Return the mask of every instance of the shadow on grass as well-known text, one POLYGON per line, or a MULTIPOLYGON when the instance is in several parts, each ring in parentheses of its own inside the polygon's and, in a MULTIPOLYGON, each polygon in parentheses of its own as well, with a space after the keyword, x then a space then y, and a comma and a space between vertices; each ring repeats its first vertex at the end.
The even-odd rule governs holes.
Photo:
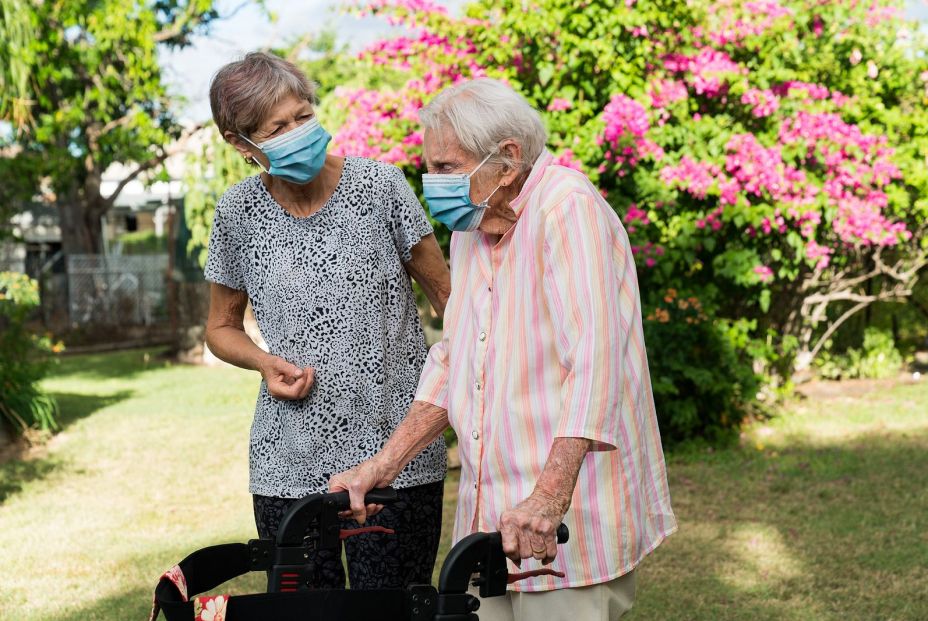
POLYGON ((93 395, 57 392, 50 393, 59 406, 59 420, 62 430, 81 419, 85 418, 104 408, 129 398, 133 395, 132 391, 126 390, 103 395, 93 395))
POLYGON ((166 348, 145 348, 95 354, 82 354, 71 356, 65 355, 60 357, 49 376, 54 379, 81 378, 98 380, 103 379, 130 379, 141 373, 155 369, 171 367, 173 363, 165 357, 166 348))
POLYGON ((38 459, 22 460, 14 459, 0 464, 0 505, 4 502, 8 497, 21 491, 24 485, 34 480, 44 478, 61 464, 57 460, 49 459, 38 459))
MULTIPOLYGON (((0 463, 0 505, 12 495, 21 491, 26 484, 46 477, 62 464, 61 460, 51 457, 28 457, 22 458, 13 458, 0 463)), ((126 399, 132 395, 132 391, 121 391, 116 393, 105 395, 89 395, 65 393, 50 393, 59 405, 59 433, 77 421, 90 415, 103 408, 126 399)))
POLYGON ((928 525, 928 433, 909 433, 863 435, 844 444, 824 447, 797 444, 779 452, 735 450, 707 456, 702 461, 670 459, 668 467, 674 508, 681 528, 640 566, 638 600, 630 619, 758 621, 769 619, 798 620, 928 619, 928 525))

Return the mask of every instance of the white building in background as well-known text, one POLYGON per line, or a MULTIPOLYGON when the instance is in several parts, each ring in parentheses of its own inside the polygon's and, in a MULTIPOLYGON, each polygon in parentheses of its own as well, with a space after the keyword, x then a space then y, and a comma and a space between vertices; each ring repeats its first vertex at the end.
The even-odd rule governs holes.
MULTIPOLYGON (((102 219, 104 250, 106 254, 121 254, 120 237, 126 233, 151 231, 155 237, 162 238, 168 235, 168 220, 171 209, 182 207, 185 164, 185 152, 181 151, 167 159, 164 165, 169 180, 150 181, 143 175, 127 184, 120 193, 113 206, 102 219)), ((0 240, 0 271, 6 270, 24 272, 35 278, 43 271, 64 269, 48 263, 59 261, 61 246, 61 232, 57 207, 37 201, 29 210, 14 215, 11 221, 14 240, 0 240)), ((110 166, 103 175, 101 190, 104 196, 110 195, 134 168, 117 163, 110 166)), ((188 142, 188 147, 197 147, 199 141, 194 138, 188 142)))

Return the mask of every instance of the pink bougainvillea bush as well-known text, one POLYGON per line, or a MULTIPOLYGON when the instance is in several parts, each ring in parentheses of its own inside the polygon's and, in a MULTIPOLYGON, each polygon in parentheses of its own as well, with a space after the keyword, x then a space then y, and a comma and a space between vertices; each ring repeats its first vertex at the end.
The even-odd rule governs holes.
POLYGON ((408 33, 364 49, 357 60, 404 76, 393 88, 349 89, 337 93, 347 118, 334 140, 340 152, 363 154, 404 165, 413 179, 421 166, 421 138, 415 111, 441 88, 481 74, 503 79, 519 90, 545 115, 551 134, 549 146, 562 165, 583 170, 597 183, 625 222, 638 258, 643 291, 672 287, 697 293, 718 318, 747 321, 755 338, 774 330, 780 353, 809 355, 848 306, 904 296, 925 259, 924 233, 928 203, 928 62, 916 52, 924 45, 915 28, 903 20, 899 3, 882 0, 631 0, 622 3, 541 1, 475 2, 458 18, 433 1, 382 0, 360 7, 406 26, 408 33))
MULTIPOLYGON (((423 170, 418 110, 445 86, 486 75, 506 81, 543 114, 549 130, 549 146, 558 164, 585 172, 612 205, 627 229, 638 268, 650 362, 663 428, 673 437, 710 436, 733 425, 757 392, 754 369, 782 378, 806 366, 847 318, 877 301, 906 300, 925 265, 928 243, 928 56, 920 30, 902 19, 901 2, 890 0, 478 0, 456 14, 431 0, 379 0, 352 5, 351 11, 381 17, 400 27, 396 34, 351 54, 330 49, 306 62, 307 71, 323 85, 322 119, 334 134, 333 153, 373 157, 401 166, 415 187, 423 170)), ((439 240, 447 245, 448 232, 436 225, 439 240)))

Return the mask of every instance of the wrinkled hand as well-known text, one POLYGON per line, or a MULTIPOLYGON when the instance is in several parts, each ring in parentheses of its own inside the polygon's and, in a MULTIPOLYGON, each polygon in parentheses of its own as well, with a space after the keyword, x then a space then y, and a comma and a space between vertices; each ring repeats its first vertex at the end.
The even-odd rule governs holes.
POLYGON ((329 492, 345 491, 349 493, 351 510, 339 513, 340 517, 345 518, 352 517, 360 524, 364 524, 367 518, 375 515, 383 509, 383 505, 377 504, 364 505, 364 498, 367 492, 375 488, 387 487, 395 477, 391 476, 375 457, 346 471, 333 475, 329 480, 329 492))
POLYGON ((547 565, 554 560, 557 554, 556 530, 563 518, 564 513, 556 499, 544 497, 536 492, 513 508, 505 511, 501 516, 498 528, 501 534, 504 554, 514 562, 517 566, 521 566, 521 559, 534 558, 547 565))
POLYGON ((269 355, 260 364, 259 371, 267 384, 268 392, 272 397, 284 400, 297 400, 305 398, 309 392, 314 380, 314 369, 310 367, 301 368, 277 356, 269 355))

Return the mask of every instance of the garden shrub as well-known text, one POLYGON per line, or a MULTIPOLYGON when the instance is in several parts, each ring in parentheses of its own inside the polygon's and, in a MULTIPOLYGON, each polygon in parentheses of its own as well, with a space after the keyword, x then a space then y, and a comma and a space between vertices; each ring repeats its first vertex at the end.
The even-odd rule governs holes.
POLYGON ((732 438, 755 398, 758 388, 758 380, 752 369, 752 362, 738 336, 744 332, 736 326, 727 327, 721 322, 712 321, 697 297, 682 295, 672 288, 665 291, 662 297, 648 305, 644 319, 644 329, 654 396, 660 428, 665 441, 676 442, 698 437, 720 442, 732 438))
POLYGON ((125 233, 119 236, 117 241, 121 244, 122 253, 126 255, 138 255, 163 254, 168 252, 168 240, 167 236, 157 236, 155 231, 137 231, 125 233))
POLYGON ((61 344, 53 342, 50 336, 33 334, 26 326, 31 311, 40 304, 37 283, 23 274, 12 272, 0 272, 0 350, 3 354, 0 358, 0 421, 13 431, 20 434, 32 429, 48 431, 57 428, 57 406, 53 398, 43 391, 38 382, 46 375, 52 360, 50 354, 61 351, 61 344))
POLYGON ((853 379, 858 378, 881 379, 891 377, 898 374, 903 364, 903 357, 895 345, 893 337, 890 331, 868 326, 864 331, 863 343, 860 348, 849 347, 843 354, 825 350, 816 361, 816 366, 820 376, 827 379, 853 379))

